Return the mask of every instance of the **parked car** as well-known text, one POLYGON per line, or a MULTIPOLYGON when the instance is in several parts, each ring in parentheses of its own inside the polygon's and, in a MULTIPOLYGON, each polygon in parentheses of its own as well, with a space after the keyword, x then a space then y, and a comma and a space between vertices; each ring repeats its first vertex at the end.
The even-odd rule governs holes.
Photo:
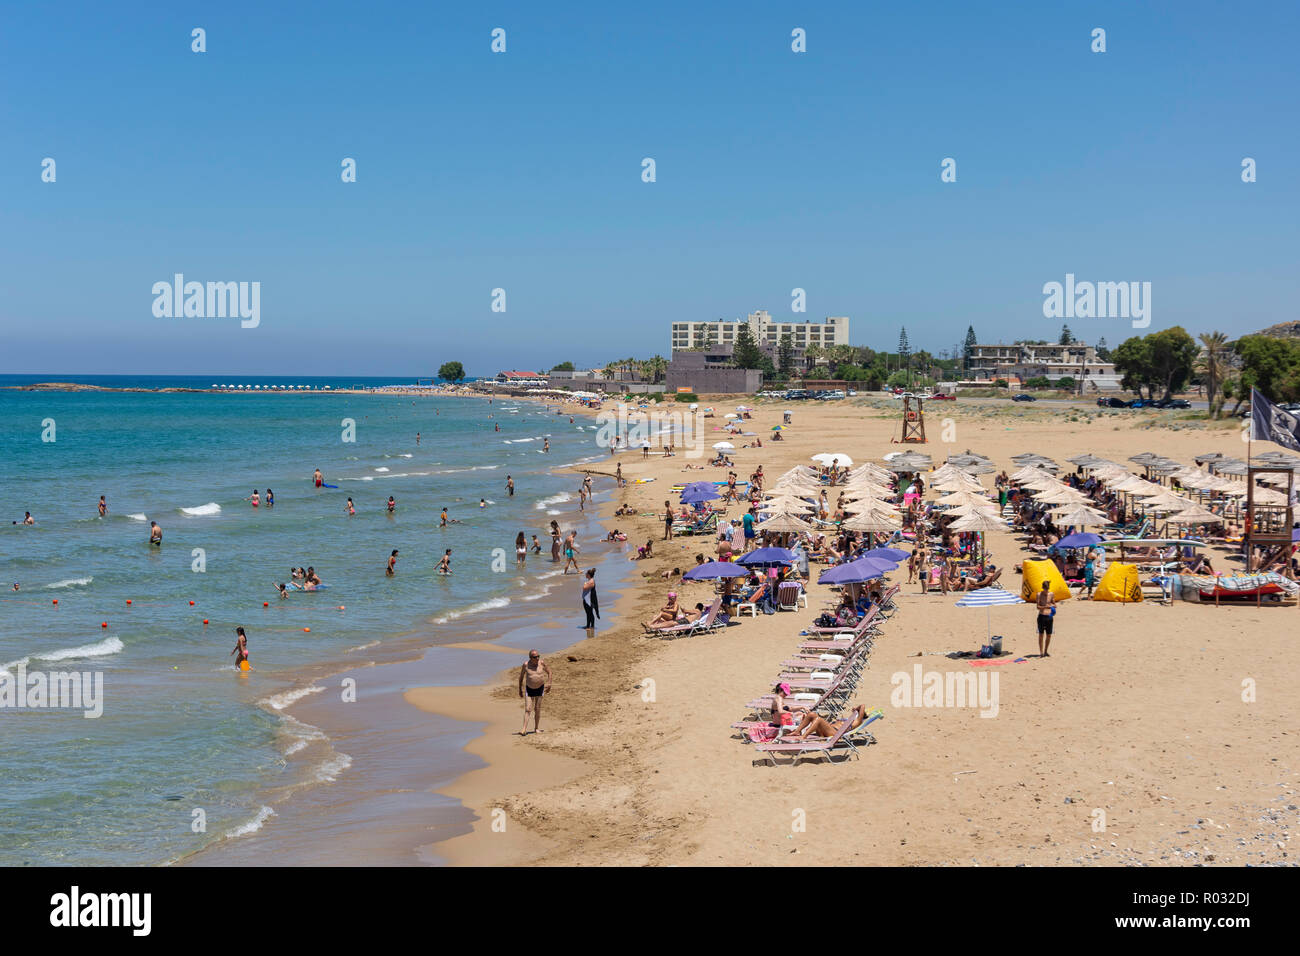
POLYGON ((934 400, 956 400, 956 395, 949 393, 936 393, 930 397, 934 400))
POLYGON ((1097 399, 1097 406, 1107 408, 1129 408, 1129 402, 1120 398, 1114 397, 1101 397, 1097 399))
POLYGON ((1024 393, 1020 393, 1012 396, 1012 401, 1019 402, 1034 402, 1037 400, 1035 396, 1024 393))
POLYGON ((1155 407, 1163 409, 1191 409, 1190 403, 1183 399, 1172 399, 1163 399, 1156 402, 1155 407))
POLYGON ((1130 402, 1128 406, 1130 408, 1136 409, 1154 407, 1155 402, 1149 399, 1139 398, 1130 402))

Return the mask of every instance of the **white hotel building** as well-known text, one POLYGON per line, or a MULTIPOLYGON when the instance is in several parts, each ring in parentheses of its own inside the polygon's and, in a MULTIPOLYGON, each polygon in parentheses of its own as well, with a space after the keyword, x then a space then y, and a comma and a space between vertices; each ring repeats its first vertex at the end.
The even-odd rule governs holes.
POLYGON ((849 317, 828 317, 823 321, 774 321, 767 311, 760 310, 750 314, 744 320, 728 321, 673 322, 671 333, 671 350, 682 350, 702 347, 707 344, 724 345, 734 344, 741 325, 748 325, 756 344, 776 347, 785 334, 790 334, 794 348, 805 350, 812 346, 850 345, 849 317))

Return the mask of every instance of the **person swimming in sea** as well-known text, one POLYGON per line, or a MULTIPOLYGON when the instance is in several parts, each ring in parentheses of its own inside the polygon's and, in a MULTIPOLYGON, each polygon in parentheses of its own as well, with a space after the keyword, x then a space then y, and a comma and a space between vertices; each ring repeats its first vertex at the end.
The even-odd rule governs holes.
POLYGON ((320 488, 323 484, 323 479, 322 474, 319 468, 315 469, 313 478, 315 487, 320 488))
POLYGON ((395 568, 399 552, 398 549, 393 549, 388 560, 386 570, 386 576, 391 577, 395 575, 395 568))
POLYGON ((387 503, 387 512, 391 514, 395 511, 395 500, 393 496, 390 496, 387 503))
POLYGON ((486 507, 486 503, 485 499, 481 498, 480 501, 479 506, 480 508, 484 508, 486 507))
POLYGON ((266 495, 266 504, 268 507, 273 507, 274 503, 274 498, 272 490, 268 487, 266 495))
POLYGON ((355 515, 355 509, 351 497, 348 497, 347 502, 345 509, 346 513, 351 516, 355 515))
POLYGON ((452 549, 448 548, 439 563, 437 570, 440 574, 448 575, 452 573, 451 568, 451 557, 452 549))
POLYGON ((98 510, 100 518, 106 517, 108 509, 107 508, 105 495, 101 495, 99 499, 98 510))
POLYGON ((245 500, 250 501, 253 508, 258 508, 260 505, 260 499, 258 490, 255 488, 252 494, 244 499, 245 500))
POLYGON ((162 530, 155 520, 151 522, 150 544, 154 546, 161 546, 162 540, 162 530))
POLYGON ((448 509, 444 506, 441 512, 440 519, 440 527, 446 527, 448 523, 448 509))
POLYGON ((277 583, 277 589, 278 595, 281 600, 287 600, 289 596, 288 586, 284 583, 277 583))

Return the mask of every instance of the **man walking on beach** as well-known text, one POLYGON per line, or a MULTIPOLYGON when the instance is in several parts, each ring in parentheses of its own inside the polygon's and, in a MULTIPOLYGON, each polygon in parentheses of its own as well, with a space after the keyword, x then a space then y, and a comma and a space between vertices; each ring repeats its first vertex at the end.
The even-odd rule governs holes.
POLYGON ((665 511, 665 524, 663 540, 670 540, 674 517, 671 502, 666 499, 664 503, 665 511))
POLYGON ((1048 652, 1053 631, 1054 618, 1056 611, 1055 595, 1051 592, 1049 581, 1044 580, 1040 591, 1037 597, 1037 623, 1040 658, 1050 656, 1048 652))
POLYGON ((519 679, 519 696, 525 701, 523 724, 519 736, 526 736, 528 732, 527 726, 529 715, 533 716, 534 732, 540 732, 540 707, 543 694, 551 688, 552 676, 549 667, 536 649, 531 649, 528 660, 521 668, 519 679))

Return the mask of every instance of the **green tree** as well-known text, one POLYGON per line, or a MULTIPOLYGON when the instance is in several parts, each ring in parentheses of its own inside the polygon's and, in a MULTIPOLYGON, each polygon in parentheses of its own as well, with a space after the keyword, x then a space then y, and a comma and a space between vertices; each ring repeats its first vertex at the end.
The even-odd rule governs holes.
POLYGON ((1112 353, 1116 369, 1122 373, 1121 387, 1140 393, 1145 386, 1149 398, 1155 398, 1157 388, 1167 398, 1184 387, 1191 375, 1198 351, 1195 341, 1180 325, 1156 333, 1127 339, 1112 353))
POLYGON ((978 341, 973 325, 968 325, 968 329, 964 342, 962 355, 963 369, 968 370, 973 353, 978 341))
POLYGON ((1294 389, 1300 380, 1300 341, 1263 335, 1250 335, 1237 340, 1233 345, 1233 350, 1240 357, 1242 368, 1235 394, 1239 407, 1249 396, 1252 387, 1257 389, 1272 402, 1291 400, 1295 393, 1294 389))
POLYGON ((554 372, 559 371, 573 371, 576 369, 572 361, 564 361, 552 367, 550 371, 554 372))
POLYGON ((668 365, 668 361, 661 355, 656 354, 644 362, 644 375, 650 379, 652 383, 657 384, 663 381, 665 376, 668 365))
POLYGON ((1035 376, 1027 379, 1023 382, 1023 386, 1028 389, 1033 389, 1048 388, 1051 384, 1049 379, 1044 376, 1035 376))
POLYGON ((1109 348, 1107 347, 1105 337, 1099 338, 1095 347, 1095 351, 1099 360, 1103 362, 1111 362, 1112 354, 1109 348))
POLYGON ((1199 335, 1202 351, 1196 362, 1195 370, 1203 375, 1206 388, 1207 401, 1211 418, 1218 418, 1221 404, 1216 402, 1216 396, 1220 384, 1226 377, 1229 354, 1229 343, 1227 335, 1219 331, 1199 335))
POLYGON ((461 362, 457 361, 451 361, 441 364, 438 374, 445 381, 458 382, 465 378, 465 371, 461 362))
POLYGON ((743 369, 756 369, 761 368, 764 357, 762 351, 754 340, 753 336, 748 324, 741 324, 737 335, 732 357, 734 366, 743 369))
POLYGON ((780 338, 778 346, 778 365, 781 375, 789 377, 793 370, 794 347, 791 333, 783 333, 780 338))
POLYGON ((1074 341, 1074 337, 1068 325, 1063 325, 1059 339, 1058 344, 1062 346, 1070 346, 1074 341))
POLYGON ((1073 390, 1076 386, 1076 380, 1072 377, 1066 376, 1059 379, 1056 383, 1056 388, 1064 390, 1073 390))

